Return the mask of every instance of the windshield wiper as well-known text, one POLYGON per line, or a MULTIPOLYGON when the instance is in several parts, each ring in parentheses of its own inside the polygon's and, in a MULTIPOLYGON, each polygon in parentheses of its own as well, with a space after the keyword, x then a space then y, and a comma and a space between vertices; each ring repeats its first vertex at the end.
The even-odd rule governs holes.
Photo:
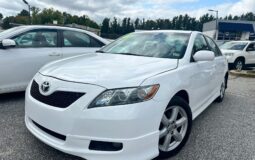
POLYGON ((107 53, 101 50, 97 50, 96 53, 107 53))

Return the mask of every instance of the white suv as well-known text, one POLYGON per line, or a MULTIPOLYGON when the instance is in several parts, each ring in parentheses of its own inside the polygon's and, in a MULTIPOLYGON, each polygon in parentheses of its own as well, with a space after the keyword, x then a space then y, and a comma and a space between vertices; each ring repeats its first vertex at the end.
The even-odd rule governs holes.
POLYGON ((250 67, 255 66, 255 42, 249 41, 232 41, 224 44, 220 47, 222 51, 222 52, 227 58, 229 65, 229 66, 231 69, 233 68, 237 70, 241 70, 245 68, 243 67, 250 67))
POLYGON ((190 134, 193 120, 215 100, 220 102, 223 100, 228 78, 228 63, 213 40, 199 32, 183 31, 149 31, 128 34, 106 46, 96 54, 89 54, 52 63, 45 66, 36 74, 26 91, 25 122, 29 131, 42 141, 51 146, 64 152, 92 160, 140 160, 151 159, 155 157, 164 158, 175 155, 186 143, 190 134))

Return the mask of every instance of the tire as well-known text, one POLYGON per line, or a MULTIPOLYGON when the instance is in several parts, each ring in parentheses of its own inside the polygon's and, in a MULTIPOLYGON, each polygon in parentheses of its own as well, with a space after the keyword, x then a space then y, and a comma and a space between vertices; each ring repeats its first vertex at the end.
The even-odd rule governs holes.
POLYGON ((240 59, 237 59, 234 63, 234 69, 235 69, 239 71, 243 70, 245 65, 244 62, 244 60, 243 60, 239 58, 240 59))
POLYGON ((224 82, 222 82, 220 89, 220 96, 216 98, 218 99, 214 100, 219 103, 221 103, 223 100, 225 96, 225 94, 227 83, 227 78, 224 78, 224 82))
POLYGON ((189 137, 191 131, 192 125, 192 113, 189 104, 183 99, 177 96, 172 99, 168 105, 162 117, 161 123, 159 129, 160 133, 159 138, 159 142, 158 146, 159 150, 159 156, 155 159, 160 159, 167 158, 171 157, 177 154, 183 147, 186 143, 189 137), (176 113, 178 114, 173 114, 176 113))

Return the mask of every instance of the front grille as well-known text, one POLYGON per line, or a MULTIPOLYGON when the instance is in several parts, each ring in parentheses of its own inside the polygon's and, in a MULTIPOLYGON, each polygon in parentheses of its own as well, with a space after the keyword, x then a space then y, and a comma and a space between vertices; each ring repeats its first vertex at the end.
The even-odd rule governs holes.
POLYGON ((77 100, 84 95, 86 94, 84 93, 78 92, 60 91, 56 91, 54 92, 50 95, 46 96, 41 94, 39 90, 39 86, 37 82, 33 80, 30 92, 31 96, 37 100, 48 105, 60 108, 66 108, 76 101, 77 100))
POLYGON ((46 133, 58 139, 65 141, 66 140, 66 136, 60 134, 50 130, 40 125, 34 121, 32 119, 33 124, 46 133))

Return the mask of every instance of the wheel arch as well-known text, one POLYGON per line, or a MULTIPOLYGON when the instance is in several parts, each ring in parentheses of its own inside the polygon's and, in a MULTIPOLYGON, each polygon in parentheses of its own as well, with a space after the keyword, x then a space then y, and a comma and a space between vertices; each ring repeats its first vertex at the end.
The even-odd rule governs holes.
POLYGON ((190 101, 188 92, 185 90, 181 90, 179 91, 175 94, 174 95, 172 98, 174 97, 178 97, 177 96, 183 99, 189 104, 190 101))
POLYGON ((244 56, 238 56, 235 61, 235 62, 240 59, 243 60, 244 64, 246 61, 246 60, 244 56))

